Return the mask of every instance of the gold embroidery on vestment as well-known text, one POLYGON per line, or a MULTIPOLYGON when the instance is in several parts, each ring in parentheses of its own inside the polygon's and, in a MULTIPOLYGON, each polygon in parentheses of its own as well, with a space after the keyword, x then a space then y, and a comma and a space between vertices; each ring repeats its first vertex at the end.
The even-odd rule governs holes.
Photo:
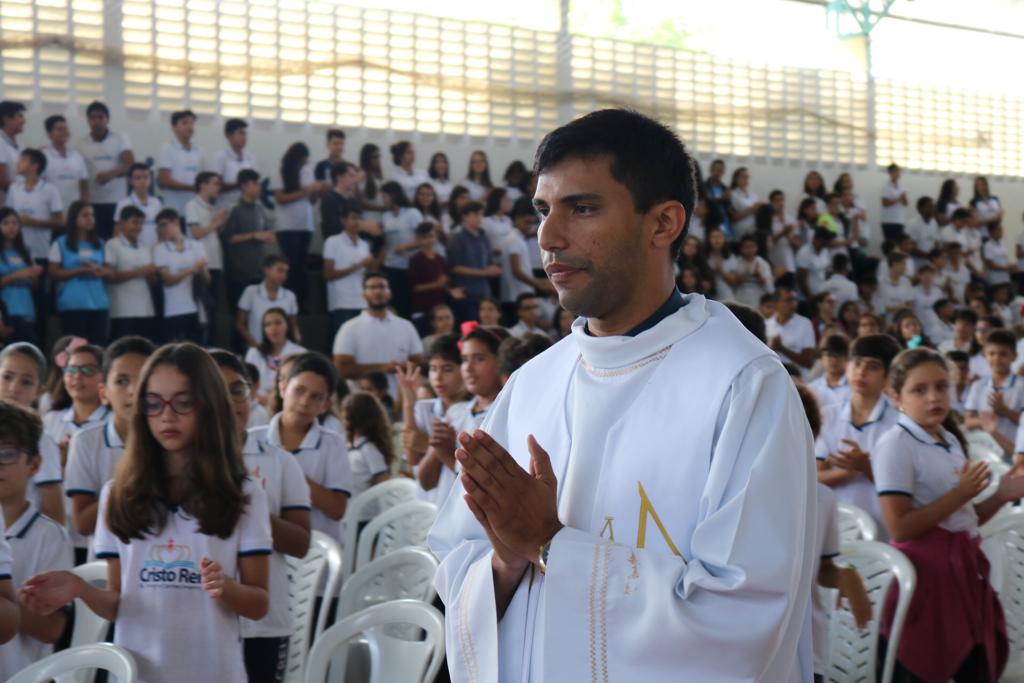
POLYGON ((637 541, 635 545, 636 549, 644 549, 646 540, 647 518, 649 514, 653 518, 656 525, 671 551, 677 556, 683 557, 681 553, 673 542, 654 507, 643 488, 642 483, 638 481, 638 488, 640 499, 640 505, 637 532, 637 541))

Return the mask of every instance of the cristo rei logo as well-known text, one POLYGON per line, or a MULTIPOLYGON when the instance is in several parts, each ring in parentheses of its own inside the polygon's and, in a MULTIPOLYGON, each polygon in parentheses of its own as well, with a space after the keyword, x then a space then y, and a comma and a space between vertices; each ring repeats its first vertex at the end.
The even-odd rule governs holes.
POLYGON ((139 580, 144 586, 167 587, 180 587, 189 588, 201 586, 201 575, 197 563, 193 560, 189 546, 175 543, 173 538, 169 538, 166 544, 155 544, 151 546, 148 560, 144 562, 139 574, 139 580))

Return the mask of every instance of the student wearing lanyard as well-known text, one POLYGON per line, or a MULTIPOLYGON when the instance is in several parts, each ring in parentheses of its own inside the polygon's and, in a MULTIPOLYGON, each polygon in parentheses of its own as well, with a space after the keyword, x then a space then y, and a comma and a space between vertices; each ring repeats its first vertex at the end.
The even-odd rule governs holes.
POLYGON ((108 339, 109 301, 105 283, 113 276, 113 270, 105 261, 103 243, 95 233, 95 219, 93 208, 84 201, 76 201, 68 208, 67 231, 52 244, 49 257, 49 275, 54 282, 61 283, 57 297, 57 306, 61 321, 62 332, 81 337, 96 345, 104 345, 108 339))

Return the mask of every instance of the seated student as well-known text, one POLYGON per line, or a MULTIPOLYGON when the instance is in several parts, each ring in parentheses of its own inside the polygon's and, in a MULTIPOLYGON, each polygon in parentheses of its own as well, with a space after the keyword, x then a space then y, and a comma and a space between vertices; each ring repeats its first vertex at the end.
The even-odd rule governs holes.
POLYGON ((922 323, 912 309, 906 308, 896 313, 892 324, 886 332, 895 339, 902 349, 913 348, 921 346, 934 348, 933 344, 924 332, 922 323))
MULTIPOLYGON (((918 582, 910 603, 910 613, 900 639, 894 681, 954 681, 958 683, 996 683, 1005 667, 1009 648, 1000 600, 989 579, 989 563, 980 545, 979 529, 1004 506, 1024 496, 1024 479, 1013 472, 1001 478, 995 493, 979 503, 973 502, 988 487, 991 477, 988 464, 967 459, 966 443, 950 413, 948 402, 949 372, 942 357, 927 348, 902 352, 891 365, 892 389, 901 414, 897 425, 880 439, 873 455, 875 484, 890 542, 912 562, 918 582)), ((890 639, 895 600, 891 594, 882 613, 881 638, 890 639)))
POLYGON ((109 304, 106 283, 113 275, 113 269, 105 261, 104 246, 95 229, 96 225, 94 211, 90 204, 77 200, 68 208, 66 232, 51 243, 49 255, 48 274, 50 280, 59 284, 57 290, 57 308, 63 333, 85 338, 92 344, 104 345, 108 338, 109 304))
POLYGON ((516 302, 516 311, 517 323, 509 329, 509 333, 516 337, 522 337, 530 334, 547 336, 547 332, 540 326, 541 320, 539 297, 533 293, 523 293, 518 296, 516 302))
POLYGON ((935 218, 935 206, 934 201, 931 197, 923 196, 917 200, 916 207, 920 218, 910 225, 907 230, 908 235, 913 238, 915 245, 912 256, 921 264, 936 247, 939 242, 940 227, 935 218))
MULTIPOLYGON (((509 380, 513 373, 534 357, 551 347, 553 343, 550 337, 545 334, 531 334, 518 337, 513 336, 503 341, 499 349, 499 371, 503 385, 509 380)), ((753 309, 746 308, 754 319, 759 317, 753 309)), ((738 315, 742 322, 747 325, 746 321, 738 315)))
POLYGON ((106 260, 113 270, 109 280, 108 289, 110 301, 111 339, 136 335, 155 340, 157 334, 155 311, 149 286, 157 284, 160 272, 153 262, 152 250, 140 243, 140 237, 144 216, 141 210, 133 206, 126 206, 118 216, 117 235, 106 242, 105 249, 106 260))
POLYGON ((1016 325, 1020 320, 1020 296, 1016 302, 1011 301, 1012 290, 1010 282, 993 285, 989 288, 990 301, 989 302, 993 314, 1001 318, 1007 326, 1016 325))
POLYGON ((765 294, 760 301, 757 310, 762 317, 766 321, 774 316, 776 308, 775 304, 776 296, 775 294, 765 294))
POLYGON ((442 503, 455 477, 454 469, 443 464, 439 465, 438 478, 441 482, 431 490, 424 489, 418 478, 419 467, 428 450, 428 443, 437 425, 445 425, 444 419, 450 407, 464 400, 466 396, 460 369, 461 361, 457 336, 450 334, 441 334, 425 345, 425 359, 428 371, 428 383, 435 396, 427 399, 416 399, 421 379, 421 371, 418 365, 411 363, 398 367, 399 384, 402 395, 402 409, 403 419, 402 442, 406 460, 412 468, 418 486, 417 498, 437 504, 442 503))
POLYGON ((434 307, 445 304, 449 281, 446 259, 436 252, 437 234, 435 223, 421 222, 415 228, 415 241, 418 249, 408 260, 408 276, 411 289, 411 299, 412 320, 422 334, 428 328, 426 316, 434 307))
POLYGON ((364 272, 377 266, 377 258, 371 254, 370 243, 360 237, 361 212, 355 207, 347 207, 341 210, 339 219, 341 231, 327 238, 323 247, 323 273, 326 284, 328 311, 330 318, 330 339, 334 338, 342 324, 359 315, 367 306, 362 294, 362 284, 364 272))
POLYGON ((294 316, 288 316, 284 310, 276 306, 264 311, 262 315, 262 329, 259 346, 248 349, 245 355, 245 362, 250 363, 256 367, 259 373, 260 399, 265 400, 267 393, 273 385, 277 369, 284 358, 306 352, 305 348, 295 342, 294 316))
POLYGON ((263 317, 265 312, 272 308, 282 309, 289 318, 296 343, 301 342, 301 336, 297 322, 298 304, 295 294, 284 287, 290 267, 288 261, 284 256, 273 254, 266 257, 263 263, 263 279, 260 284, 247 286, 238 301, 235 323, 235 329, 249 347, 258 347, 263 336, 263 317))
POLYGON ((826 228, 819 227, 814 230, 812 240, 801 247, 796 254, 797 280, 800 291, 805 299, 810 299, 824 290, 828 268, 832 261, 833 255, 831 250, 836 240, 833 232, 826 228))
POLYGON ((946 298, 941 298, 933 303, 930 319, 930 325, 926 322, 926 331, 928 336, 938 348, 954 338, 954 330, 953 317, 956 312, 952 301, 946 298))
POLYGON ((965 403, 965 427, 969 429, 981 429, 989 433, 997 441, 1007 454, 1013 453, 1021 412, 1024 408, 1024 378, 1011 374, 1011 366, 1016 357, 1016 339, 1011 331, 1003 329, 992 329, 986 337, 981 351, 990 370, 989 374, 981 377, 972 385, 965 403))
POLYGON ((991 223, 987 225, 988 239, 983 243, 982 254, 985 270, 987 284, 991 286, 1011 283, 1011 277, 1017 273, 1016 264, 1010 262, 1009 255, 1002 241, 1004 233, 1001 223, 991 223))
POLYGON ((309 489, 302 469, 294 456, 282 450, 259 443, 245 426, 249 421, 250 392, 245 368, 239 358, 228 351, 215 350, 210 353, 228 389, 245 466, 251 478, 258 482, 266 493, 274 552, 270 557, 269 588, 270 605, 267 616, 257 621, 242 618, 241 626, 247 675, 249 683, 273 683, 282 679, 292 628, 289 612, 287 556, 303 558, 309 550, 311 525, 309 489))
POLYGON ((972 279, 972 274, 966 264, 962 247, 959 243, 954 242, 945 246, 946 264, 944 270, 940 272, 941 277, 947 284, 951 296, 960 304, 966 304, 966 290, 972 279))
POLYGON ((944 355, 955 369, 954 378, 950 388, 950 401, 951 409, 962 421, 966 412, 965 405, 967 397, 971 384, 971 379, 969 369, 969 357, 967 353, 957 350, 945 351, 944 355))
POLYGON ((172 209, 164 209, 158 216, 158 228, 161 239, 160 244, 154 248, 154 263, 159 269, 163 290, 164 305, 162 326, 164 342, 183 341, 199 342, 200 332, 199 308, 193 293, 193 277, 197 276, 208 282, 209 278, 205 253, 201 244, 183 235, 178 214, 172 209))
POLYGON ((424 348, 430 345, 433 340, 442 335, 454 334, 455 326, 455 318, 452 310, 446 303, 432 308, 429 315, 430 321, 430 334, 422 339, 424 348))
MULTIPOLYGON (((251 429, 269 424, 270 416, 266 408, 259 398, 261 394, 261 374, 259 368, 251 363, 243 362, 250 387, 250 400, 249 419, 247 424, 247 428, 251 429)), ((275 377, 272 381, 276 380, 276 371, 275 377)))
POLYGON ((151 184, 151 175, 148 165, 141 163, 133 163, 129 169, 128 175, 131 190, 129 194, 118 201, 115 207, 114 216, 119 218, 126 207, 130 206, 142 212, 144 218, 142 228, 138 238, 139 243, 146 249, 150 249, 159 243, 157 224, 158 216, 164 208, 160 198, 149 195, 151 184))
POLYGON ((999 317, 991 315, 979 316, 978 322, 974 329, 975 339, 976 344, 970 357, 969 366, 971 374, 975 379, 991 375, 991 370, 984 353, 984 343, 990 331, 997 329, 1002 329, 1006 326, 999 317))
POLYGON ((371 394, 383 405, 389 416, 393 419, 398 419, 396 399, 390 393, 390 383, 388 377, 384 372, 376 371, 372 371, 364 374, 358 381, 358 389, 363 392, 371 394))
POLYGON ((889 365, 901 349, 895 341, 887 335, 874 335, 858 338, 851 346, 847 375, 851 390, 851 397, 842 403, 823 409, 823 425, 815 444, 819 482, 832 488, 838 501, 854 505, 866 511, 881 525, 881 513, 872 483, 871 456, 880 437, 897 423, 899 415, 885 394, 889 365))
POLYGON ((915 291, 906 272, 907 256, 901 252, 894 250, 887 256, 888 270, 887 276, 879 281, 878 290, 874 298, 874 309, 877 313, 885 315, 887 320, 891 321, 896 312, 904 308, 913 306, 915 301, 915 291))
POLYGON ((771 266, 765 259, 758 255, 758 240, 753 234, 746 234, 741 238, 739 246, 739 256, 732 262, 731 271, 735 279, 733 286, 734 296, 738 302, 751 306, 756 306, 762 295, 774 291, 774 279, 771 266))
POLYGON ((766 321, 766 333, 769 347, 776 351, 782 359, 790 361, 797 365, 804 374, 811 368, 815 354, 816 339, 812 323, 809 319, 796 313, 797 303, 796 296, 793 290, 787 287, 779 287, 776 291, 775 315, 766 321))
MULTIPOLYGON (((12 588, 15 592, 31 577, 42 571, 71 569, 72 565, 71 544, 66 532, 60 524, 42 514, 26 494, 42 462, 37 448, 42 431, 41 422, 35 414, 12 403, 0 400, 0 508, 3 514, 5 542, 0 550, 0 639, 7 634, 11 615, 8 601, 12 588)), ((7 680, 27 666, 52 653, 52 644, 58 640, 66 625, 66 613, 59 610, 47 615, 39 615, 20 605, 20 618, 16 620, 17 636, 0 645, 0 677, 7 680)))
POLYGON ((145 362, 156 349, 148 339, 128 336, 118 339, 105 350, 103 358, 100 397, 111 410, 104 421, 82 429, 71 438, 65 472, 65 492, 71 501, 71 519, 74 530, 82 536, 89 537, 94 533, 100 493, 106 483, 113 478, 115 469, 122 456, 127 442, 136 399, 135 388, 145 362))
POLYGON ((349 462, 352 475, 352 497, 357 496, 377 484, 390 479, 391 469, 395 462, 394 445, 391 422, 384 407, 374 395, 364 392, 356 392, 346 397, 341 404, 341 417, 347 441, 349 462))
POLYGON ((858 292, 856 284, 849 279, 849 272, 850 268, 849 257, 846 253, 837 253, 832 258, 832 273, 825 282, 823 291, 830 293, 835 297, 837 309, 841 307, 848 302, 856 302, 858 298, 858 292))
POLYGON ((980 350, 980 344, 976 343, 975 332, 978 321, 978 315, 973 311, 967 308, 957 308, 952 315, 953 335, 951 339, 939 344, 938 351, 943 353, 954 350, 962 351, 972 356, 980 350))
POLYGON ((981 253, 982 247, 982 241, 977 229, 971 226, 971 210, 964 208, 958 208, 952 214, 950 224, 943 228, 940 234, 940 240, 947 245, 960 244, 964 264, 974 278, 985 279, 985 269, 981 253))
POLYGON ((823 371, 822 375, 807 384, 807 388, 812 391, 820 406, 824 407, 845 402, 850 398, 851 392, 850 386, 847 376, 847 365, 849 357, 849 339, 843 335, 837 334, 831 334, 823 338, 819 348, 820 359, 823 371))
POLYGON ((936 273, 934 268, 930 263, 925 263, 917 270, 917 283, 913 288, 913 309, 927 326, 931 323, 934 303, 940 299, 945 298, 947 294, 936 282, 936 273))

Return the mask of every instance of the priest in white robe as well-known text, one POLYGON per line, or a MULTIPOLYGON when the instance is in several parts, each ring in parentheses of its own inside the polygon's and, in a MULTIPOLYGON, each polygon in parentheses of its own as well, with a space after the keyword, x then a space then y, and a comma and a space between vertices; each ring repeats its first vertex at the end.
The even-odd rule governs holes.
POLYGON ((811 680, 809 613, 815 531, 813 444, 799 398, 779 360, 722 306, 697 295, 682 297, 674 288, 672 266, 693 202, 692 165, 677 137, 659 124, 633 112, 605 109, 550 133, 537 153, 538 186, 534 201, 543 219, 540 238, 546 268, 565 308, 579 315, 571 335, 521 368, 503 389, 480 430, 459 436, 459 476, 430 534, 429 546, 442 562, 435 583, 445 604, 448 665, 453 681, 557 683, 582 681, 794 683, 811 680))

